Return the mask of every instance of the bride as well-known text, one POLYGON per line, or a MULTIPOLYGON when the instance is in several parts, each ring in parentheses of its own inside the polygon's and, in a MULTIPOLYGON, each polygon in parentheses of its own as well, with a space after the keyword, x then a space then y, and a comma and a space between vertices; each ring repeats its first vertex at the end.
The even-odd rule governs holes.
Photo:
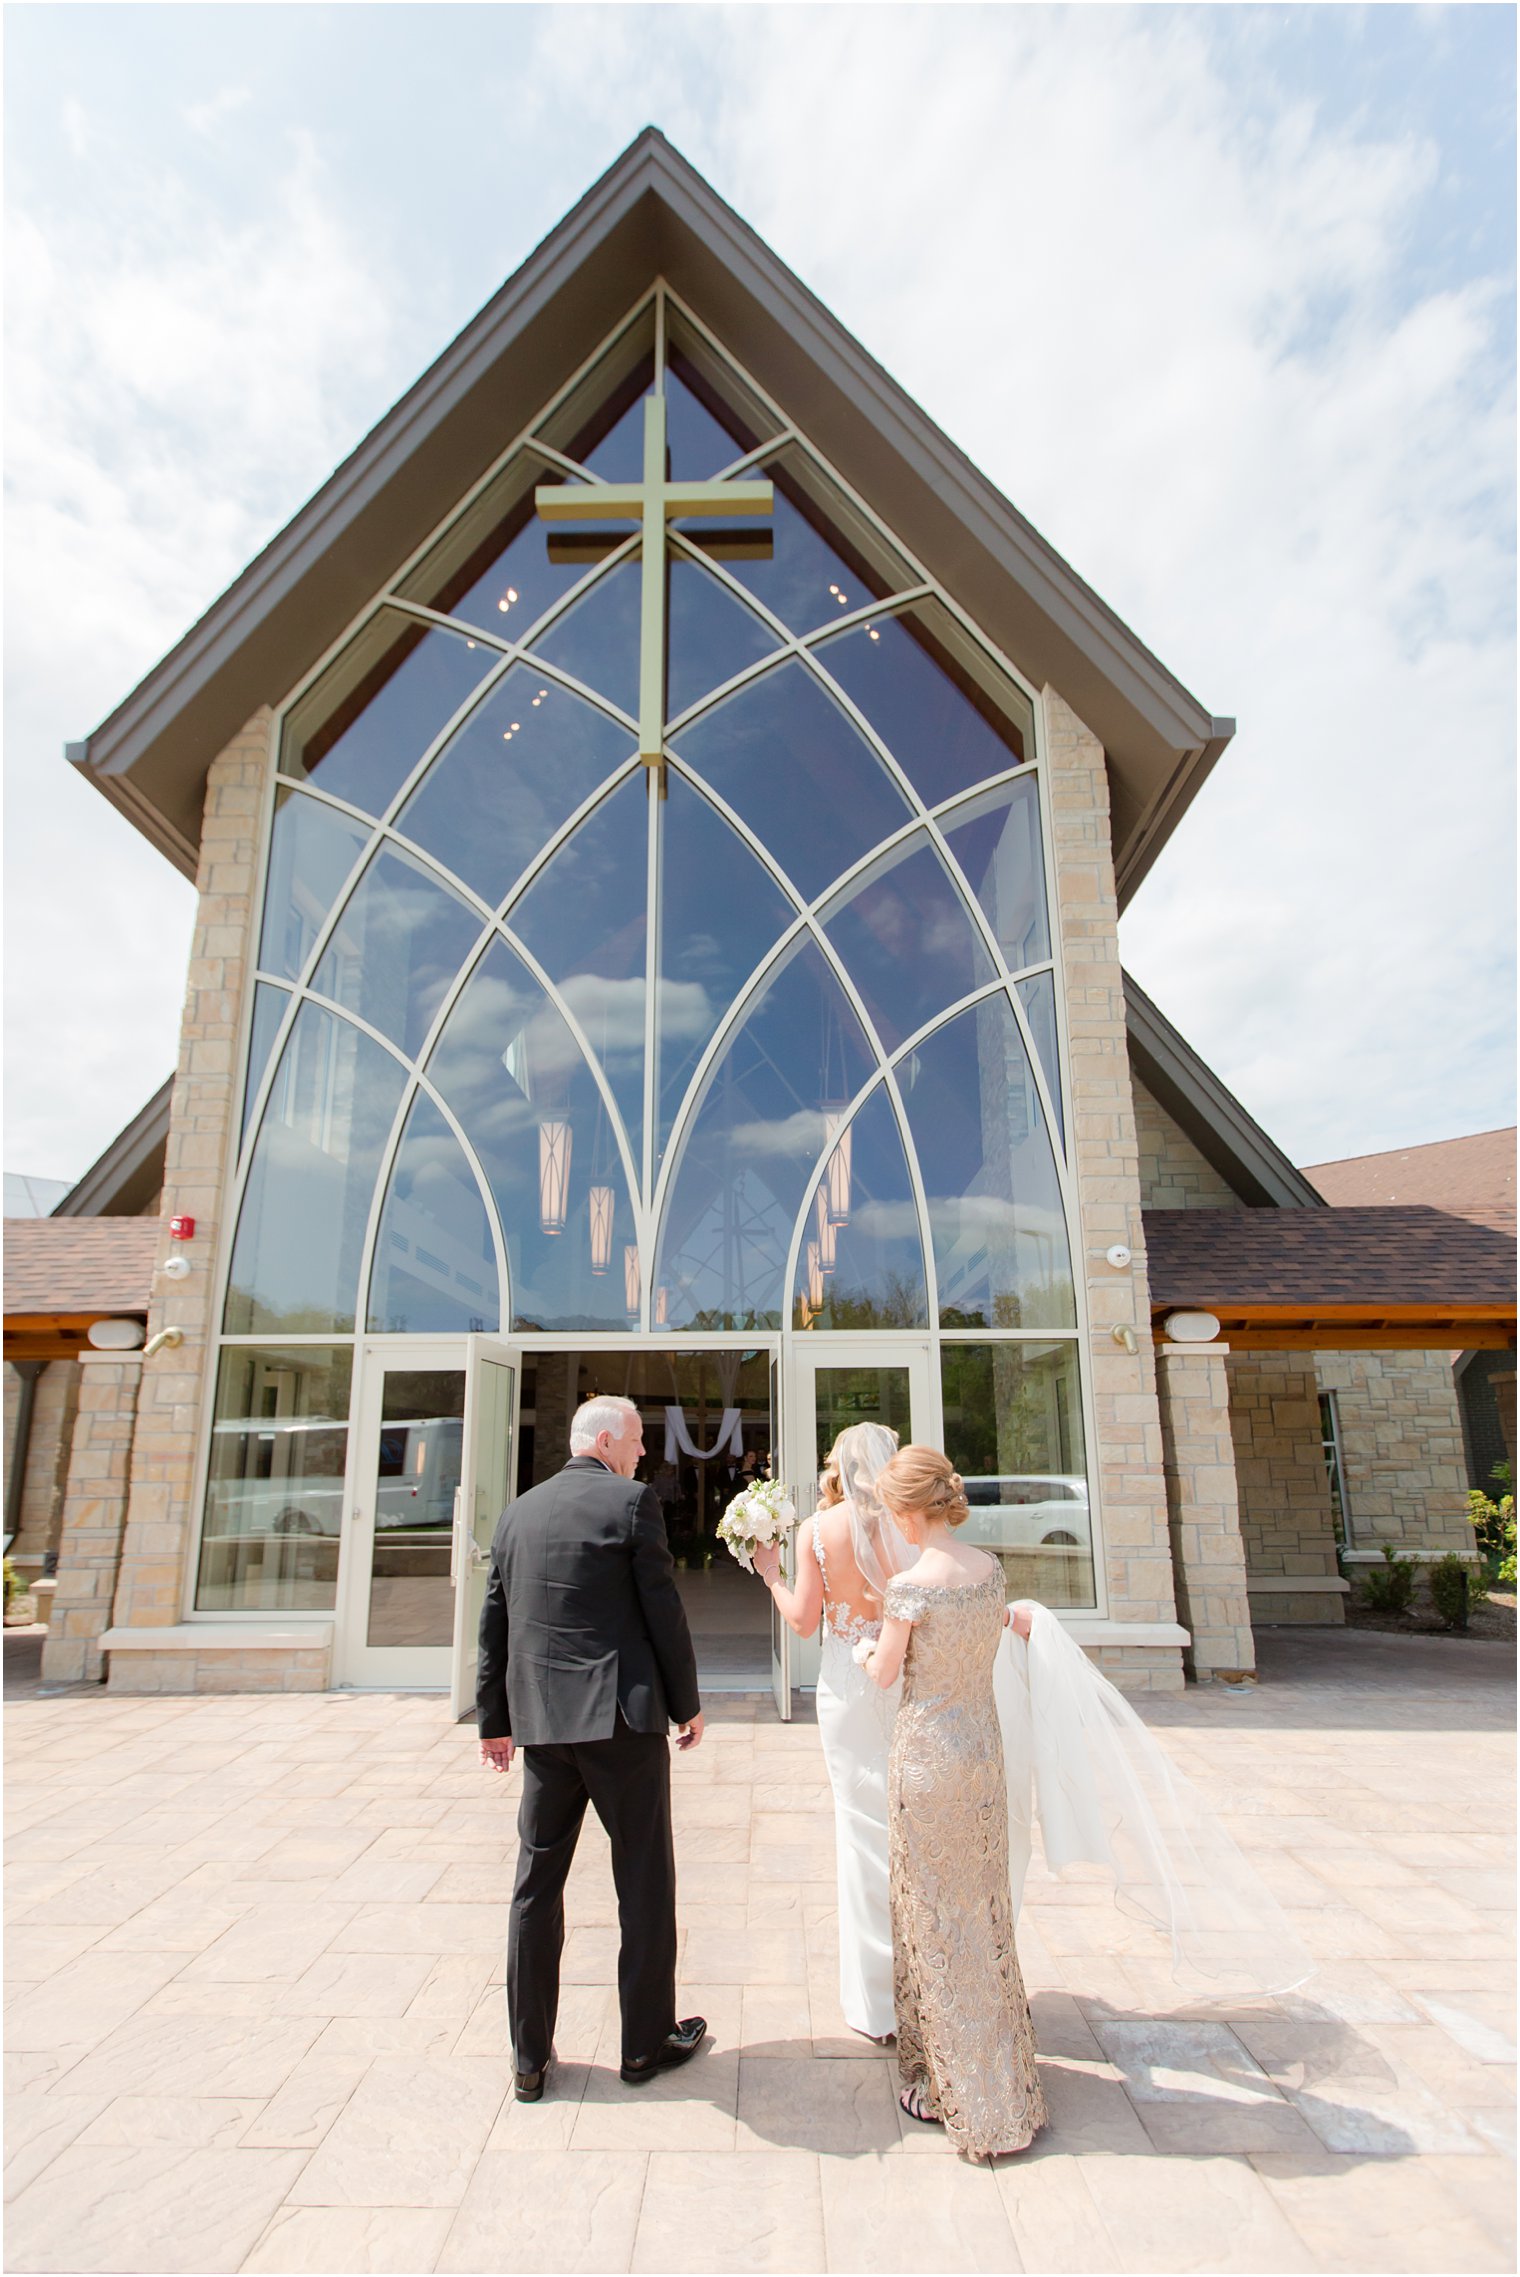
POLYGON ((876 1490, 878 1476, 897 1453, 897 1433, 880 1423, 866 1422, 847 1428, 836 1440, 821 1474, 817 1515, 798 1530, 796 1587, 786 1587, 775 1547, 756 1549, 753 1562, 793 1632, 807 1638, 824 1624, 816 1715, 835 1808, 841 2009, 853 2030, 884 2043, 894 2032, 893 1965, 888 1883, 887 1762, 899 1688, 884 1691, 871 1682, 853 1656, 856 1645, 880 1636, 884 1594, 890 1580, 914 1555, 876 1490))

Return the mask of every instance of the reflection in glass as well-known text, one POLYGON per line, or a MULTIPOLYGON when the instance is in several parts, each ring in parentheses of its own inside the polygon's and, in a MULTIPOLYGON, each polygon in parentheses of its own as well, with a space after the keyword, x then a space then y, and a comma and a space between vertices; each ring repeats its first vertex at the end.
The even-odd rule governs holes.
POLYGON ((220 1355, 196 1596, 200 1611, 331 1610, 335 1601, 349 1419, 351 1352, 345 1347, 225 1348, 220 1355))
POLYGON ((927 1194, 939 1289, 942 1327, 1074 1327, 1074 1295, 1066 1226, 1052 1149, 1024 1046, 1009 1004, 1001 994, 988 997, 931 1035, 899 1064, 898 1075, 927 1194))
POLYGON ((630 735, 596 707, 526 666, 516 666, 435 760, 400 814, 397 828, 436 857, 493 908, 500 905, 527 866, 566 819, 630 754, 630 735))
POLYGON ((634 718, 638 717, 642 569, 638 559, 629 559, 607 572, 564 612, 534 644, 531 654, 542 657, 634 718))
POLYGON ((316 993, 331 998, 389 1036, 415 1059, 445 994, 482 930, 481 917, 410 856, 383 845, 372 859, 334 929, 312 984, 316 993))
POLYGON ((453 1006, 429 1061, 428 1074, 461 1124, 485 1172, 507 1242, 514 1328, 553 1331, 601 1328, 627 1333, 620 1277, 592 1272, 590 1190, 595 1185, 615 1189, 614 1242, 622 1241, 635 1223, 605 1101, 569 1028, 517 957, 501 940, 494 942, 453 1006), (563 1233, 545 1231, 540 1191, 544 1125, 569 1125, 569 1172, 563 1233))
POLYGON ((792 1229, 826 1142, 825 1107, 855 1094, 872 1068, 862 1030, 816 945, 792 944, 709 1074, 699 1110, 686 1132, 665 1211, 655 1275, 655 1313, 663 1293, 665 1326, 742 1329, 779 1326, 786 1297, 784 1273, 792 1229))
POLYGON ((1013 783, 983 794, 940 819, 947 843, 992 924, 1007 963, 1013 971, 1050 957, 1037 785, 1033 776, 1026 776, 1013 783))
POLYGON ((948 1007, 994 977, 994 966, 960 893, 927 837, 920 834, 893 848, 846 889, 825 915, 825 926, 889 1051, 948 1007))
POLYGON ((972 1512, 960 1536, 998 1554, 1013 1595, 1033 1598, 1053 1607, 1092 1607, 1095 1603, 1094 1563, 1076 1343, 1065 1340, 943 1345, 941 1356, 946 1453, 964 1478, 972 1512))
POLYGON ((434 1333, 496 1330, 502 1319, 496 1255, 479 1187, 454 1133, 428 1094, 418 1091, 410 1110, 392 1172, 376 1244, 368 1305, 368 1329, 373 1333, 434 1333))
POLYGON ((652 354, 644 356, 565 447, 565 454, 609 483, 634 483, 643 477, 643 401, 654 385, 654 360, 652 354))
POLYGON ((502 479, 517 494, 507 511, 490 519, 485 535, 458 560, 467 539, 456 535, 444 540, 437 552, 455 565, 444 575, 426 565, 417 575, 417 597, 434 609, 481 628, 502 641, 520 641, 552 606, 583 578, 590 566, 628 538, 628 525, 578 525, 575 539, 567 543, 563 525, 552 525, 536 513, 535 489, 556 486, 568 478, 528 453, 502 479))
POLYGON ((283 772, 315 778, 324 790, 374 815, 384 811, 408 774, 498 658, 494 652, 463 636, 388 613, 360 636, 293 716, 280 759, 283 772), (304 723, 309 717, 321 720, 308 733, 304 723), (382 639, 385 644, 371 663, 368 657, 382 639))
POLYGON ((454 1633, 451 1558, 454 1495, 461 1478, 466 1374, 462 1369, 391 1369, 385 1371, 373 1483, 374 1526, 366 1644, 371 1647, 448 1646, 454 1633))
MULTIPOLYGON (((891 588, 886 580, 845 556, 852 551, 842 538, 825 536, 820 513, 782 459, 755 465, 749 478, 771 480, 775 491, 772 513, 766 520, 771 535, 768 558, 743 549, 725 562, 731 573, 790 630, 801 634, 885 595, 891 588)), ((692 518, 674 524, 698 547, 703 541, 702 523, 692 518)))
POLYGON ((825 1163, 804 1207, 804 1227, 793 1294, 792 1324, 802 1329, 867 1330, 928 1325, 929 1315, 919 1222, 903 1145, 889 1095, 883 1085, 870 1095, 849 1125, 848 1215, 836 1224, 829 1208, 832 1161, 825 1163))
POLYGON ((679 753, 744 819, 808 898, 815 898, 831 880, 907 820, 909 809, 881 762, 803 664, 793 659, 741 688, 681 731, 679 753))
POLYGON ((300 976, 335 899, 357 862, 370 833, 363 827, 324 802, 282 790, 277 796, 270 851, 259 959, 261 969, 294 979, 300 976))
POLYGON ((821 645, 819 659, 877 731, 927 804, 934 805, 973 784, 1004 773, 1032 756, 1028 704, 1011 686, 1007 695, 1018 716, 1008 718, 955 662, 929 629, 927 613, 915 610, 874 620, 821 645))
POLYGON ((339 1017, 309 1002, 302 1005, 286 1042, 258 1134, 239 1218, 226 1306, 225 1327, 229 1333, 350 1331, 354 1325, 359 1265, 381 1155, 393 1125, 405 1072, 389 1051, 339 1017))
POLYGON ((699 699, 774 651, 776 636, 704 568, 672 551, 668 557, 668 618, 667 717, 673 719, 699 699))
POLYGON ((841 1432, 863 1422, 876 1422, 895 1432, 903 1445, 912 1439, 910 1372, 905 1366, 818 1367, 815 1376, 815 1443, 819 1470, 841 1432))
POLYGON ((242 1109, 241 1135, 245 1139, 258 1091, 279 1026, 290 1000, 288 992, 261 980, 255 987, 246 1078, 242 1109))
POLYGON ((641 768, 604 799, 561 845, 508 914, 508 923, 555 983, 600 1060, 618 1102, 635 1160, 641 1157, 642 1142, 646 968, 649 786, 647 771, 641 768))
POLYGON ((657 1011, 660 1104, 657 1150, 661 1156, 702 1051, 747 980, 796 912, 748 847, 699 793, 671 768, 660 820, 662 830, 660 978, 657 1011))
POLYGON ((1016 985, 1035 1045, 1054 1111, 1058 1139, 1064 1139, 1063 1104, 1055 1016, 1055 993, 1052 973, 1044 972, 1020 981, 1016 985))
POLYGON ((668 455, 672 479, 701 480, 716 474, 755 447, 761 437, 749 433, 732 407, 725 403, 679 351, 673 351, 667 363, 665 386, 668 455))

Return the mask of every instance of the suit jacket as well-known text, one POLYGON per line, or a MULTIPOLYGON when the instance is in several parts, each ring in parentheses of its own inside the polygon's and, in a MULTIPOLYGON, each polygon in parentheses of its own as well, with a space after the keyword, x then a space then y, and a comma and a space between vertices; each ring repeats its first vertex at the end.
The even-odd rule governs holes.
POLYGON ((676 1584, 660 1503, 649 1486, 614 1475, 594 1457, 572 1457, 560 1473, 509 1504, 496 1528, 479 1638, 477 1713, 482 1738, 512 1736, 522 1745, 567 1744, 613 1737, 620 1708, 626 1725, 636 1732, 664 1732, 670 1722, 686 1723, 700 1711, 695 1656, 676 1584))

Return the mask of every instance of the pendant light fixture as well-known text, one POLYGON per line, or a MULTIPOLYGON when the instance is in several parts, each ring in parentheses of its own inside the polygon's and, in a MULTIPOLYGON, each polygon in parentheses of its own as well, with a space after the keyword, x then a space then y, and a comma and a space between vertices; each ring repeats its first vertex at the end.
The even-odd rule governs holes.
POLYGON ((566 1119, 548 1119, 540 1123, 540 1218, 542 1232, 550 1236, 562 1234, 566 1226, 572 1144, 572 1126, 566 1119))
POLYGON ((828 1215, 832 1226, 838 1227, 848 1223, 851 1204, 852 1129, 846 1122, 847 1103, 826 1103, 823 1109, 826 1139, 831 1147, 822 1188, 827 1194, 828 1215))
POLYGON ((629 1321, 636 1323, 639 1315, 641 1286, 640 1257, 637 1244, 629 1243, 624 1246, 625 1308, 629 1321))
POLYGON ((838 1229, 831 1218, 829 1209, 828 1180, 826 1176, 817 1189, 816 1198, 817 1247, 821 1272, 825 1276, 831 1276, 835 1269, 837 1258, 836 1246, 838 1229))
POLYGON ((824 1300, 823 1276, 820 1257, 819 1244, 815 1241, 809 1241, 806 1246, 806 1259, 808 1286, 808 1301, 810 1309, 815 1315, 822 1311, 824 1300))
POLYGON ((611 1254, 614 1207, 614 1191, 611 1186, 599 1184, 590 1187, 589 1200, 591 1268, 593 1275, 605 1275, 611 1254))

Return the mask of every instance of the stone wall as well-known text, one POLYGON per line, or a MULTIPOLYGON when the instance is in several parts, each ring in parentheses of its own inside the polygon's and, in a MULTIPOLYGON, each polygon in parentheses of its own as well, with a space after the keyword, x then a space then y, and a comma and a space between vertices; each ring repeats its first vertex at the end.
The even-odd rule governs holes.
POLYGON ((1473 1536, 1466 1512, 1467 1476, 1462 1429, 1449 1351, 1341 1351, 1314 1355, 1319 1388, 1337 1393, 1351 1543, 1355 1552, 1379 1549, 1385 1542, 1397 1549, 1472 1552, 1473 1536))
POLYGON ((1220 1208, 1243 1208, 1245 1204, 1169 1113, 1131 1073, 1139 1160, 1139 1175, 1143 1209, 1220 1208))
POLYGON ((94 1681, 102 1674, 101 1636, 110 1626, 118 1582, 142 1363, 139 1354, 89 1353, 77 1362, 81 1377, 63 1509, 57 1589, 43 1652, 43 1677, 49 1682, 94 1681))
MULTIPOLYGON (((1138 1144, 1126 1036, 1106 767, 1101 745, 1054 689, 1043 693, 1049 730, 1048 771, 1073 1094, 1065 1109, 1075 1162, 1090 1329, 1089 1352, 1098 1443, 1088 1454, 1099 1496, 1110 1613, 1115 1620, 1172 1624, 1176 1618, 1160 1421, 1146 1275, 1138 1144), (1104 1253, 1117 1242, 1134 1252, 1131 1268, 1115 1272, 1104 1253), (1133 1353, 1114 1340, 1114 1327, 1130 1329, 1133 1353)), ((1143 1651, 1117 1647, 1099 1654, 1100 1664, 1128 1685, 1180 1688, 1183 1672, 1177 1647, 1159 1646, 1143 1651)))
MULTIPOLYGON (((40 1571, 44 1552, 58 1546, 72 1435, 79 1394, 80 1372, 76 1361, 65 1359, 45 1363, 36 1383, 17 1535, 10 1554, 25 1571, 40 1571)), ((8 1485, 21 1380, 15 1368, 7 1364, 5 1371, 5 1477, 8 1485)))
MULTIPOLYGON (((129 1513, 117 1602, 117 1623, 135 1629, 172 1625, 180 1618, 187 1559, 195 1537, 194 1476, 206 1381, 215 1260, 235 1146, 236 1058, 248 971, 263 789, 270 760, 269 712, 261 710, 215 760, 208 776, 198 880, 199 897, 166 1154, 164 1210, 195 1217, 194 1241, 174 1245, 192 1264, 188 1280, 168 1281, 157 1271, 148 1324, 149 1339, 166 1326, 179 1327, 184 1342, 147 1360, 143 1370, 129 1513)), ((159 1252, 160 1268, 171 1250, 165 1218, 159 1252)))
POLYGON ((1226 1370, 1228 1349, 1219 1345, 1168 1345, 1159 1348, 1157 1361, 1171 1539, 1178 1614, 1192 1639, 1184 1655, 1186 1668, 1201 1682, 1220 1677, 1240 1678, 1254 1671, 1255 1661, 1226 1370))
POLYGON ((1258 1622, 1334 1626, 1342 1621, 1345 1591, 1339 1587, 1333 1521, 1318 1405, 1319 1388, 1311 1354, 1232 1351, 1227 1362, 1231 1428, 1253 1618, 1258 1622), (1261 1585, 1275 1577, 1324 1585, 1270 1590, 1261 1585))

